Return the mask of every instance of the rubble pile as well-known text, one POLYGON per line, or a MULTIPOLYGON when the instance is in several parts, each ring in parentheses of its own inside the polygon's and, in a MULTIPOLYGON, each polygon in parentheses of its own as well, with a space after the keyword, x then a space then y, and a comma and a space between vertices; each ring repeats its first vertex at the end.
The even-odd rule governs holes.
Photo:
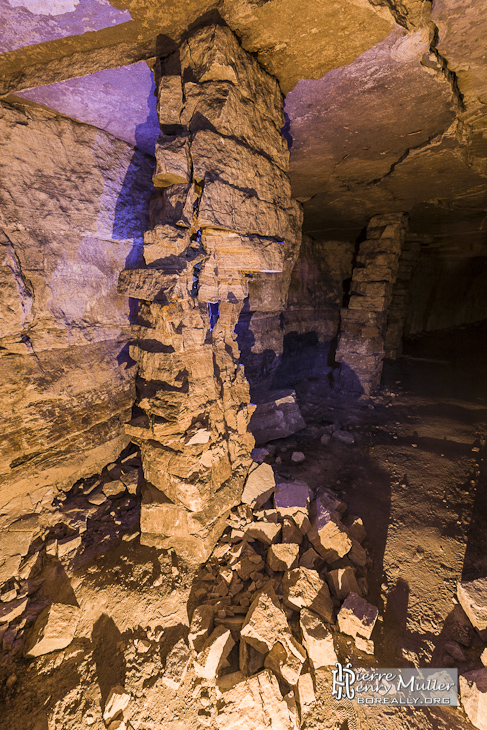
POLYGON ((284 122, 282 97, 277 81, 243 50, 230 29, 218 25, 198 29, 183 42, 177 51, 156 63, 158 115, 162 131, 156 145, 156 168, 153 180, 156 191, 150 205, 150 229, 144 234, 144 268, 123 270, 119 280, 119 292, 138 301, 137 323, 133 327, 132 357, 138 364, 138 399, 134 416, 125 432, 140 445, 145 478, 153 485, 144 491, 141 512, 141 542, 146 545, 174 549, 188 561, 199 564, 207 559, 224 527, 228 511, 238 503, 251 462, 250 453, 255 441, 247 429, 253 410, 234 331, 254 274, 277 275, 300 242, 302 217, 299 204, 292 200, 288 175, 289 151, 281 132, 284 122))
POLYGON ((2 663, 8 662, 14 654, 23 650, 30 657, 44 654, 60 648, 64 640, 68 645, 73 638, 76 622, 72 607, 54 603, 43 593, 44 576, 50 566, 60 565, 67 575, 72 575, 75 570, 116 545, 121 540, 130 541, 138 536, 140 510, 138 492, 142 480, 141 455, 130 447, 116 461, 106 466, 102 473, 80 481, 42 512, 27 514, 2 530, 0 537, 0 648, 4 653, 2 663))
MULTIPOLYGON (((216 683, 220 693, 215 722, 219 730, 230 730, 244 725, 250 728, 296 728, 314 701, 313 677, 317 670, 337 662, 335 634, 339 632, 353 638, 358 650, 373 655, 374 645, 371 636, 378 617, 378 609, 365 600, 368 591, 366 575, 367 553, 363 545, 366 535, 361 519, 345 515, 347 507, 333 490, 321 488, 315 492, 304 482, 275 482, 271 467, 263 463, 253 467, 244 490, 244 502, 232 510, 225 530, 206 565, 201 570, 195 593, 197 605, 192 615, 188 639, 197 676, 216 683), (275 715, 272 726, 266 719, 266 712, 275 715)), ((166 666, 173 667, 171 655, 166 666)))

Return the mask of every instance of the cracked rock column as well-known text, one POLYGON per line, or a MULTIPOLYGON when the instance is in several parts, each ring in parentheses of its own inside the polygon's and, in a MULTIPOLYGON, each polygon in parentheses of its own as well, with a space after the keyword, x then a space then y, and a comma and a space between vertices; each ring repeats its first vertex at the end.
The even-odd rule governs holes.
POLYGON ((282 98, 278 85, 240 46, 229 28, 213 26, 197 30, 177 51, 156 66, 159 119, 162 131, 156 146, 155 194, 151 202, 151 228, 145 233, 144 268, 122 271, 118 290, 138 300, 138 319, 133 328, 134 339, 130 352, 139 365, 138 398, 132 421, 127 426, 127 433, 140 445, 146 482, 141 506, 141 543, 174 549, 195 563, 206 560, 223 529, 230 508, 238 503, 251 461, 250 454, 254 441, 247 428, 253 408, 249 403, 249 389, 239 357, 234 331, 253 273, 281 273, 287 252, 301 234, 301 208, 292 198, 287 174, 289 153, 280 132, 284 122, 282 98))
POLYGON ((369 396, 379 384, 381 378, 385 348, 384 340, 388 313, 393 297, 393 287, 397 278, 399 267, 399 260, 406 233, 407 219, 406 214, 390 214, 373 217, 368 223, 366 240, 360 244, 356 263, 353 271, 348 308, 342 309, 339 338, 335 358, 340 365, 335 382, 337 388, 342 391, 369 396))

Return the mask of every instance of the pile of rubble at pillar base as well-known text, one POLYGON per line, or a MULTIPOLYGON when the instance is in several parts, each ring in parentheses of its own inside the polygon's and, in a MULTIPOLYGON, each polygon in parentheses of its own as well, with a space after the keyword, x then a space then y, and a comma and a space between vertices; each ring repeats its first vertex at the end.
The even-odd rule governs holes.
POLYGON ((219 698, 214 723, 218 730, 279 728, 283 730, 298 728, 313 704, 316 671, 337 662, 336 636, 339 632, 353 638, 358 651, 374 654, 374 644, 371 637, 379 611, 365 599, 367 592, 366 566, 371 563, 362 544, 366 537, 361 519, 345 515, 346 507, 337 494, 326 488, 318 488, 316 496, 305 482, 275 483, 272 467, 264 463, 252 469, 243 493, 243 503, 232 510, 226 521, 226 528, 206 565, 201 570, 192 590, 197 603, 191 617, 186 667, 192 663, 196 675, 203 681, 215 684, 219 698))

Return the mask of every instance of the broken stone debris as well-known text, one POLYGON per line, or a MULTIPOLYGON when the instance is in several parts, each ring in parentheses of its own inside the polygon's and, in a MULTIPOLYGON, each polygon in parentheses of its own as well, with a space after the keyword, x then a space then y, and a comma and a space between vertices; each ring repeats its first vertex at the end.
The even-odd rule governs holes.
POLYGON ((487 578, 483 578, 467 582, 459 582, 457 586, 457 594, 459 602, 472 624, 478 631, 482 632, 487 629, 487 578))
POLYGON ((320 618, 316 613, 305 608, 300 611, 300 625, 303 638, 303 644, 307 652, 311 665, 315 670, 325 666, 330 666, 335 664, 337 660, 337 656, 334 645, 333 635, 331 631, 320 618))
POLYGON ((251 505, 257 509, 267 501, 274 491, 276 486, 274 472, 272 468, 269 464, 264 463, 252 469, 247 478, 241 498, 242 503, 251 505))
POLYGON ((293 543, 282 543, 269 546, 267 553, 267 564, 274 572, 283 572, 292 569, 297 565, 299 554, 299 544, 293 543))
POLYGON ((366 639, 370 639, 373 630, 378 616, 378 609, 360 596, 351 592, 343 604, 337 618, 340 631, 353 637, 359 635, 366 639))
POLYGON ((248 730, 292 730, 293 726, 288 706, 282 696, 277 679, 271 671, 265 670, 235 685, 222 696, 216 719, 217 730, 240 730, 244 727, 248 730))
POLYGON ((253 435, 257 446, 276 439, 285 438, 305 428, 306 424, 299 409, 296 398, 296 393, 292 390, 270 392, 256 399, 256 408, 250 420, 249 428, 253 435))
POLYGON ((462 704, 467 715, 472 725, 480 730, 487 730, 487 668, 483 668, 467 672, 459 677, 460 692, 462 704))
POLYGON ((58 650, 66 648, 73 640, 80 615, 80 609, 76 606, 54 603, 41 612, 36 621, 26 642, 25 653, 26 657, 37 657, 58 650))
POLYGON ((120 715, 122 714, 124 710, 128 707, 131 697, 120 684, 112 687, 107 698, 103 715, 103 719, 108 725, 120 715))
POLYGON ((166 664, 162 680, 164 684, 174 690, 177 690, 184 680, 186 673, 191 661, 191 652, 183 639, 180 639, 169 653, 166 659, 166 664))

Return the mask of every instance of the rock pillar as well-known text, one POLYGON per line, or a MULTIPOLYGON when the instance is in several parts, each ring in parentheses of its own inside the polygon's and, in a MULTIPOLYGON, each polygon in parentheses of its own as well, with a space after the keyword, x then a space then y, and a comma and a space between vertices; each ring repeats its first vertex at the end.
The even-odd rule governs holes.
POLYGON ((406 240, 403 245, 399 262, 397 278, 393 288, 392 301, 388 311, 385 338, 385 358, 395 359, 401 355, 403 334, 410 300, 410 281, 414 270, 418 261, 420 249, 420 242, 416 240, 406 240))
POLYGON ((138 396, 134 416, 126 431, 140 445, 146 484, 141 506, 141 543, 173 548, 196 563, 206 559, 223 529, 230 508, 238 503, 250 464, 253 439, 247 428, 253 408, 249 403, 249 388, 239 358, 234 331, 253 273, 281 273, 287 253, 294 246, 301 229, 301 207, 292 200, 287 173, 289 153, 280 131, 284 123, 282 99, 278 84, 240 46, 229 28, 213 26, 197 30, 174 54, 160 62, 156 69, 159 120, 163 132, 156 145, 157 164, 153 180, 157 191, 151 202, 151 226, 145 236, 143 268, 121 272, 119 291, 138 300, 138 318, 130 353, 139 365, 138 396))
POLYGON ((340 391, 369 395, 380 382, 385 351, 384 341, 388 311, 392 302, 393 288, 397 278, 399 267, 399 260, 406 233, 407 219, 404 214, 389 214, 372 218, 367 228, 366 240, 360 244, 352 278, 348 307, 342 310, 339 336, 335 359, 340 365, 335 384, 340 391))

